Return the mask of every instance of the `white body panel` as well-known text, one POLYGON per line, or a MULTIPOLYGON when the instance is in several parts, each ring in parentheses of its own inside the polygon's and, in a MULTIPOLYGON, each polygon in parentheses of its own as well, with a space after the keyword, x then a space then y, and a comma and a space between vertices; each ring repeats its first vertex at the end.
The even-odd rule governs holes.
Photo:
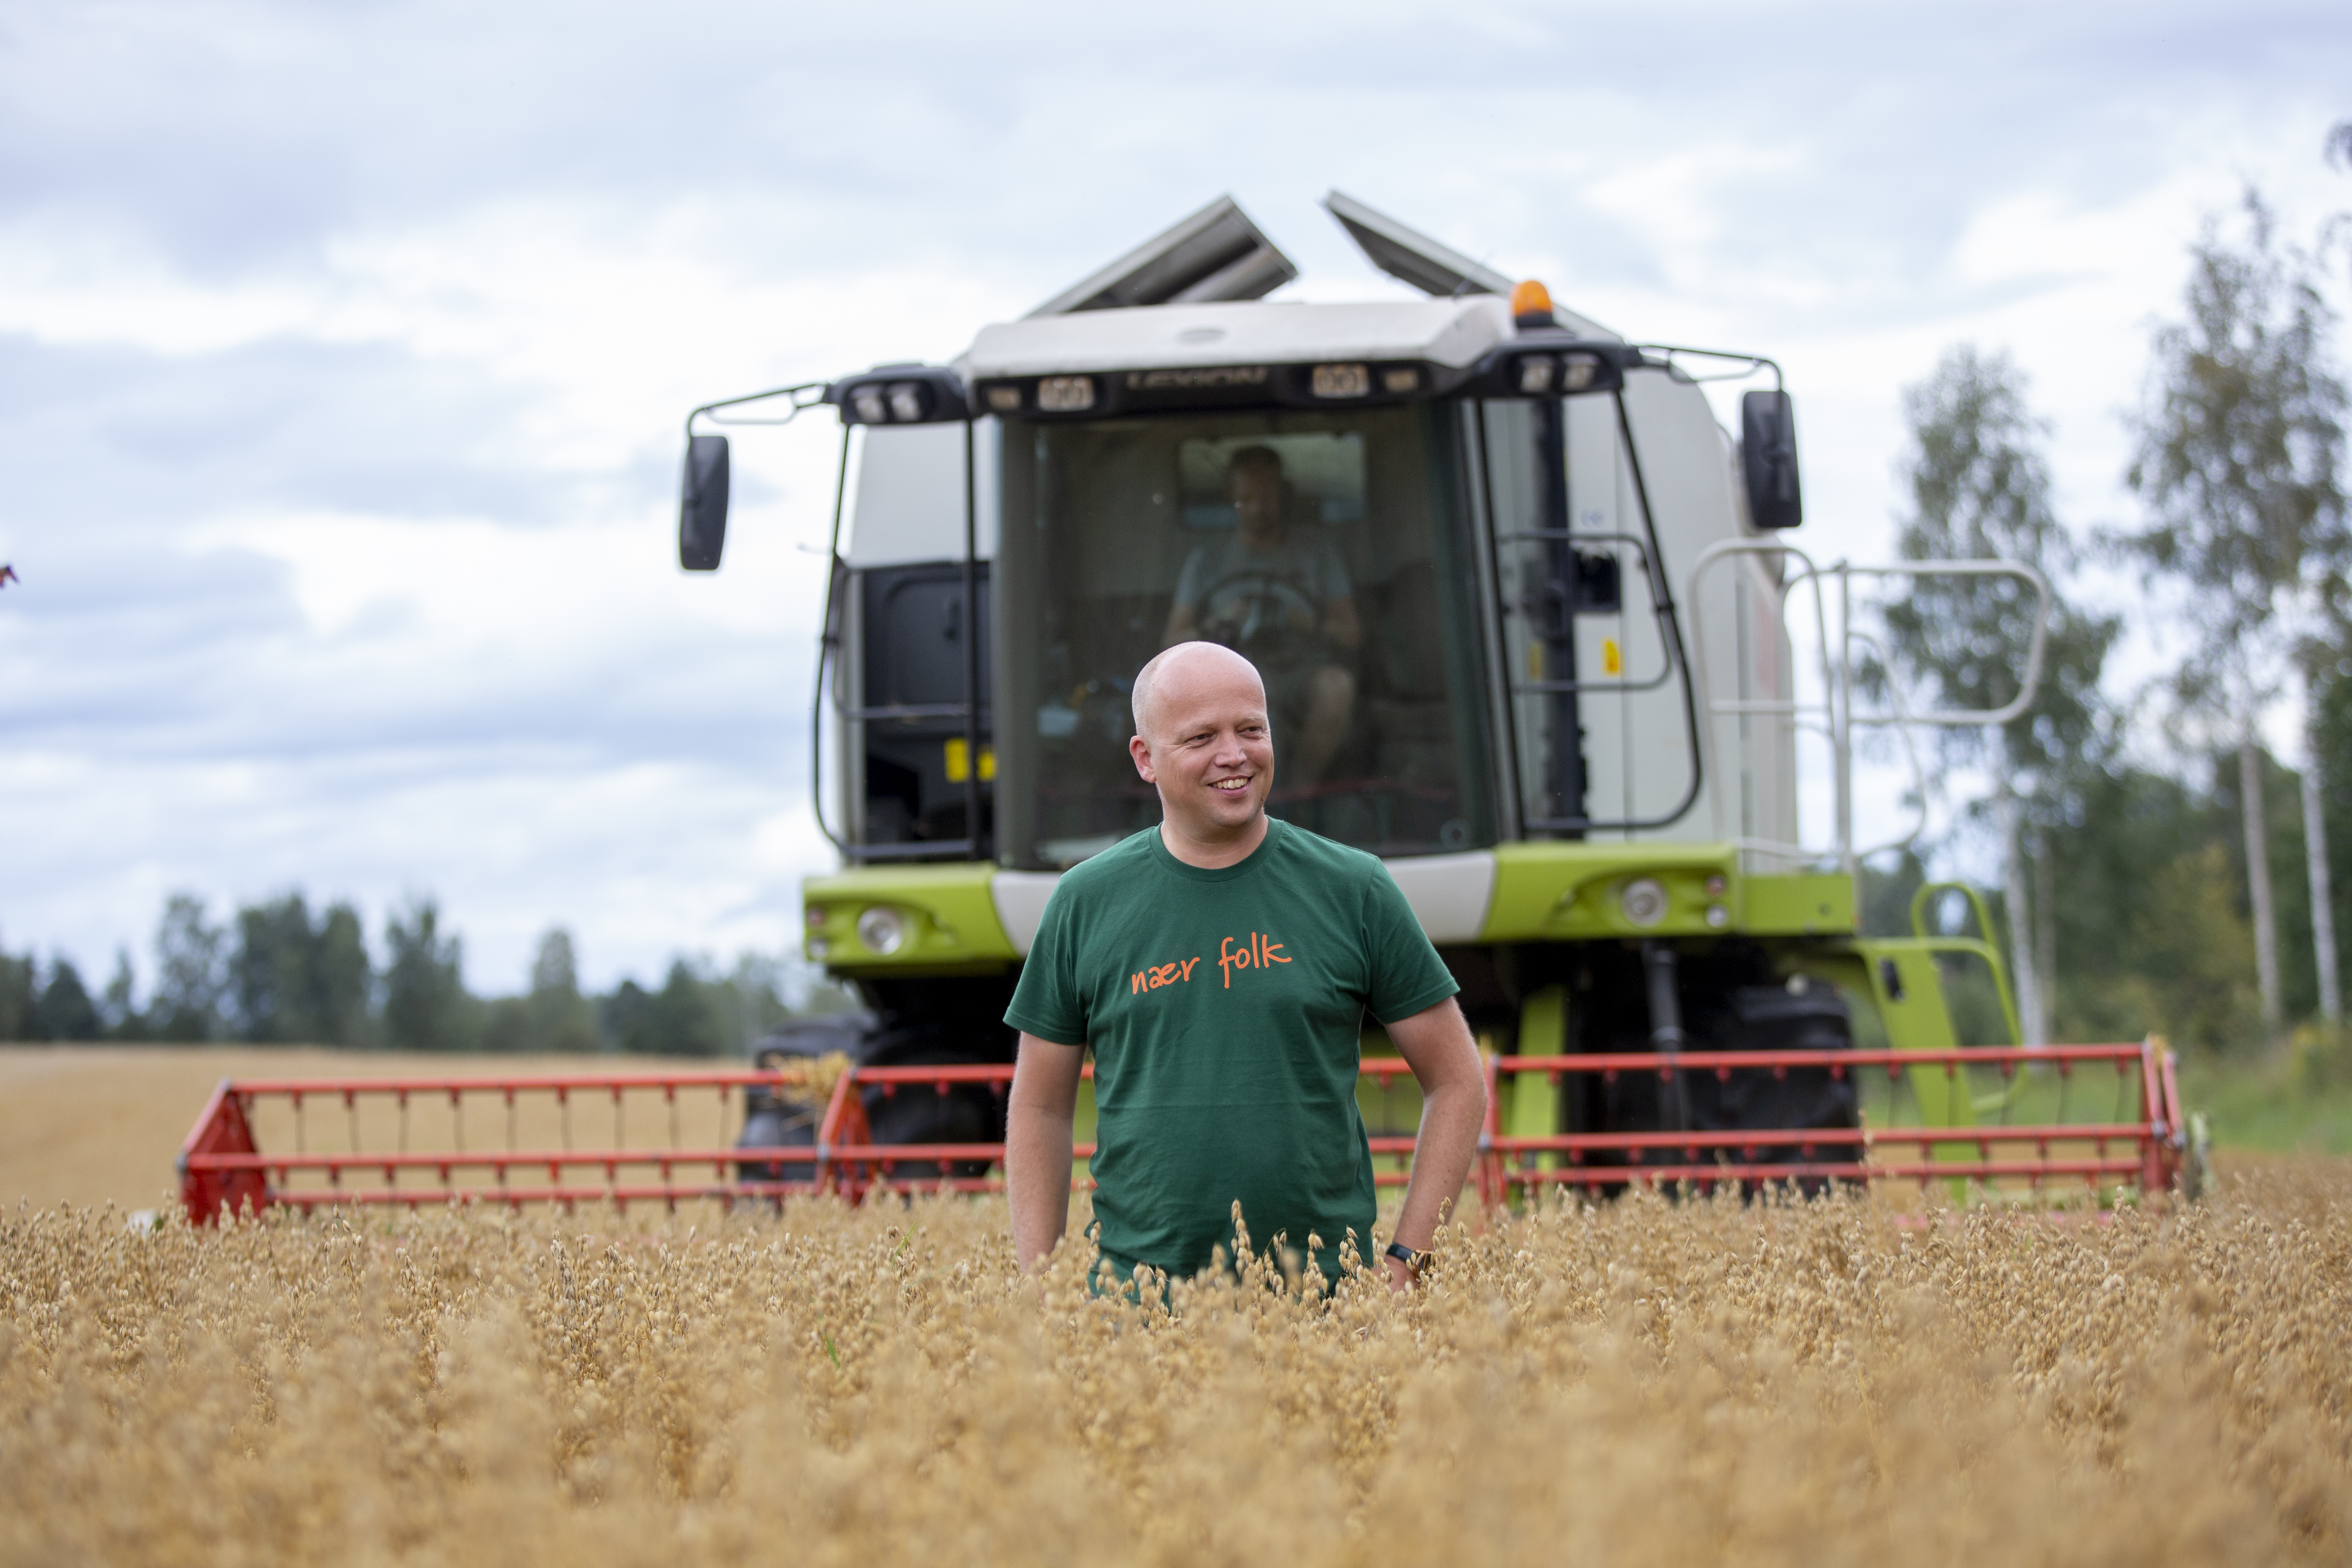
POLYGON ((1465 369, 1513 332, 1508 304, 1491 295, 1454 300, 1354 305, 1250 301, 1103 310, 1032 319, 983 328, 956 368, 970 379, 1123 370, 1142 366, 1177 368, 1331 360, 1417 360, 1465 369))
POLYGON ((1496 864, 1492 852, 1475 852, 1390 859, 1383 862, 1429 938, 1435 942, 1474 941, 1485 927, 1496 878, 1496 864))
POLYGON ((1032 947, 1051 893, 1060 879, 1060 873, 1000 870, 991 878, 990 889, 996 913, 1007 937, 1016 952, 1025 958, 1032 947))
MULTIPOLYGON (((963 557, 965 427, 959 424, 890 427, 861 426, 843 555, 854 570, 963 557)), ((993 559, 997 538, 999 438, 994 419, 983 419, 972 429, 977 557, 993 559)))

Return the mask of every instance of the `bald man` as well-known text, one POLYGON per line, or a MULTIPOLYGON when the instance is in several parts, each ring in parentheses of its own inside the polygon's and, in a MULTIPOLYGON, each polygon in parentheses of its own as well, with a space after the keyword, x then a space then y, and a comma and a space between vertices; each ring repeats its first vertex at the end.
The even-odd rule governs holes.
POLYGON ((1336 1279, 1345 1237, 1400 1289, 1416 1280, 1439 1221, 1461 1191, 1485 1117, 1485 1076, 1448 973, 1381 861, 1265 815, 1276 763, 1264 684, 1249 661, 1221 645, 1194 641, 1171 647, 1147 664, 1135 680, 1132 760, 1160 797, 1164 820, 1066 872, 1050 900, 1004 1021, 1021 1034, 1008 1113, 1007 1169, 1015 1248, 1024 1268, 1041 1266, 1067 1229, 1074 1105, 1086 1051, 1096 1058, 1097 1289, 1130 1281, 1140 1264, 1185 1279, 1234 1253, 1234 1204, 1261 1251, 1277 1237, 1336 1279), (1367 1014, 1381 1023, 1419 1081, 1425 1101, 1410 1185, 1386 1256, 1371 1257, 1376 1200, 1369 1143, 1355 1100, 1360 1032, 1367 1014))

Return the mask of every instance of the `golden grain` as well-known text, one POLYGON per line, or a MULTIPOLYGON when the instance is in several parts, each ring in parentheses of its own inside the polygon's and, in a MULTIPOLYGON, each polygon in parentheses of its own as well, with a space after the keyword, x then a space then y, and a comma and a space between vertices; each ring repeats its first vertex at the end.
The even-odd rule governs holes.
POLYGON ((1173 1316, 1089 1298, 1072 1247, 1041 1286, 1013 1270, 1002 1204, 949 1200, 850 1208, 825 1200, 693 1223, 642 1215, 431 1213, 132 1232, 113 1211, 20 1209, 0 1227, 0 1558, 9 1563, 1868 1563, 2344 1561, 2352 1534, 2352 1168, 2315 1162, 2242 1171, 2201 1207, 2047 1222, 1979 1210, 1920 1224, 1867 1198, 1762 1206, 1636 1197, 1604 1208, 1567 1205, 1447 1234, 1431 1288, 1403 1302, 1360 1278, 1322 1300, 1287 1291, 1263 1258, 1235 1280, 1172 1287, 1173 1316))

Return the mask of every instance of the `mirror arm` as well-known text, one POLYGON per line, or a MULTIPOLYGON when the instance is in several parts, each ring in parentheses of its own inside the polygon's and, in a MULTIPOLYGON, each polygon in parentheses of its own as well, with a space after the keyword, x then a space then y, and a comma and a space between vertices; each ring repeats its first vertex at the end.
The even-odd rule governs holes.
POLYGON ((695 407, 686 418, 686 433, 691 438, 697 418, 706 418, 714 425, 761 426, 779 426, 791 423, 800 412, 824 404, 823 393, 829 388, 830 383, 815 382, 795 384, 737 397, 717 401, 695 407), (718 411, 780 397, 792 399, 782 417, 720 417, 718 411), (812 392, 819 395, 813 397, 803 395, 812 392))
POLYGON ((1782 370, 1778 362, 1764 355, 1677 345, 1647 342, 1634 345, 1646 354, 1654 353, 1664 355, 1670 361, 1675 355, 1690 355, 1737 363, 1746 368, 1714 374, 1690 376, 1693 382, 1739 381, 1752 375, 1758 368, 1769 369, 1774 376, 1774 391, 1786 391, 1782 370))

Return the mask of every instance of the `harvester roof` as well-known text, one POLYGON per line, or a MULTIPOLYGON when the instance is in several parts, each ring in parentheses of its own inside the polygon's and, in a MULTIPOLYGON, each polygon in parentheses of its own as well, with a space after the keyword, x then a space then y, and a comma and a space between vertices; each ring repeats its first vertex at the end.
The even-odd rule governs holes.
MULTIPOLYGON (((1343 361, 1412 362, 1465 370, 1513 333, 1508 279, 1335 190, 1324 203, 1378 268, 1435 296, 1428 300, 1319 304, 1265 301, 1263 295, 1296 277, 1296 269, 1228 197, 1214 202, 1017 321, 986 327, 954 367, 970 381, 1065 374, 1343 361)), ((1610 339, 1616 335, 1565 310, 1559 323, 1580 339, 1610 339)))
POLYGON ((970 379, 1164 367, 1181 368, 1334 360, 1412 360, 1461 368, 1471 365, 1513 331, 1508 304, 1493 295, 1457 300, 1342 304, 1276 303, 1247 301, 1139 307, 1029 319, 985 327, 957 367, 970 379))

